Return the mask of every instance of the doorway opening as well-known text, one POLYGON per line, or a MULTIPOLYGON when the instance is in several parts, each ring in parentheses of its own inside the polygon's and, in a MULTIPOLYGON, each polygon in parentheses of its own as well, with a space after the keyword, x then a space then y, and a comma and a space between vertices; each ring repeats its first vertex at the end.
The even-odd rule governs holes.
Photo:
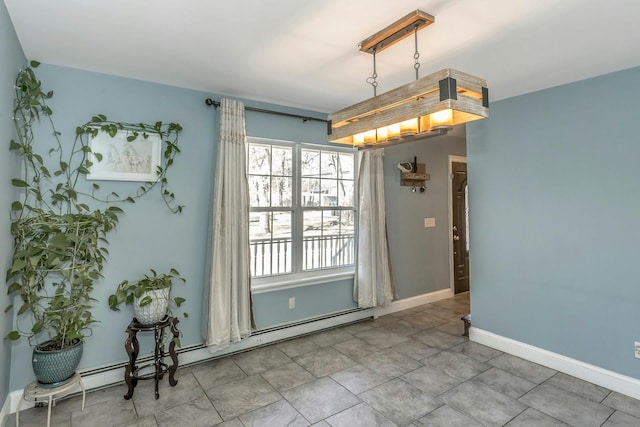
POLYGON ((466 157, 454 156, 449 156, 449 233, 450 286, 454 295, 465 292, 470 291, 469 258, 469 220, 468 197, 467 162, 466 157))

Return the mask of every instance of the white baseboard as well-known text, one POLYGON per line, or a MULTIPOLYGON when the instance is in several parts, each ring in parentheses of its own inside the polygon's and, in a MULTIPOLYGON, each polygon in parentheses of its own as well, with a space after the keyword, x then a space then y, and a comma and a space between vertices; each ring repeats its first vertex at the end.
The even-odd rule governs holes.
MULTIPOLYGON (((450 288, 396 301, 385 307, 380 307, 352 312, 302 324, 253 335, 240 342, 232 344, 214 353, 208 348, 199 348, 179 353, 179 361, 181 366, 195 363, 279 341, 284 340, 368 318, 385 315, 448 298, 453 295, 450 288)), ((81 372, 85 389, 90 390, 115 384, 123 381, 123 369, 118 367, 98 373, 85 375, 81 372)), ((2 427, 2 414, 8 415, 15 412, 21 399, 23 390, 15 390, 8 395, 2 412, 0 412, 0 427, 2 427)), ((33 402, 21 402, 21 410, 34 406, 33 402)))
POLYGON ((384 307, 374 307, 374 317, 385 315, 404 310, 445 299, 449 298, 453 296, 452 290, 449 288, 437 291, 391 302, 390 304, 384 307))
POLYGON ((640 399, 640 380, 611 371, 556 353, 498 335, 472 326, 470 330, 470 340, 505 352, 564 373, 609 389, 636 399, 640 399))

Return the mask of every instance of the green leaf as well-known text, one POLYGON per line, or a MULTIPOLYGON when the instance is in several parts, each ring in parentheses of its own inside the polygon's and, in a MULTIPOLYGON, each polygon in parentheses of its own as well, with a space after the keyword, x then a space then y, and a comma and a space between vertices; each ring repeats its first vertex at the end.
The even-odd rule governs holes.
POLYGON ((173 299, 177 307, 180 307, 185 301, 185 299, 181 297, 177 297, 173 299))
POLYGON ((68 236, 62 233, 58 233, 49 240, 49 244, 54 247, 61 248, 65 248, 70 245, 69 244, 69 237, 71 236, 68 236))
POLYGON ((9 149, 13 151, 14 150, 16 150, 21 149, 22 145, 13 140, 11 140, 9 149))
POLYGON ((32 334, 36 334, 41 331, 44 324, 43 320, 39 320, 41 321, 36 322, 31 329, 32 334))
POLYGON ((22 258, 16 258, 15 260, 14 258, 13 264, 11 270, 12 273, 20 271, 26 266, 26 263, 24 259, 22 258))
POLYGON ((20 308, 17 314, 17 316, 19 316, 23 314, 30 308, 29 305, 30 304, 24 303, 20 308))
POLYGON ((102 161, 103 157, 104 156, 100 153, 96 152, 93 153, 94 156, 99 162, 102 161))
POLYGON ((14 330, 15 331, 12 331, 8 334, 7 334, 6 338, 14 341, 19 339, 21 335, 20 334, 19 332, 14 330))
POLYGON ((110 295, 108 299, 108 304, 111 310, 118 311, 120 311, 119 306, 118 308, 119 303, 117 295, 110 295))
POLYGON ((23 205, 18 201, 13 201, 11 205, 11 210, 18 211, 23 209, 23 205))
POLYGON ((8 295, 21 289, 21 287, 20 283, 15 282, 11 284, 8 289, 7 292, 8 295))
POLYGON ((22 180, 13 178, 15 179, 12 179, 12 185, 16 187, 28 187, 28 183, 22 180))
POLYGON ((142 307, 143 307, 150 304, 153 300, 150 296, 146 296, 140 301, 139 306, 142 307))
POLYGON ((13 309, 13 304, 10 304, 10 305, 6 307, 4 312, 7 313, 13 309))

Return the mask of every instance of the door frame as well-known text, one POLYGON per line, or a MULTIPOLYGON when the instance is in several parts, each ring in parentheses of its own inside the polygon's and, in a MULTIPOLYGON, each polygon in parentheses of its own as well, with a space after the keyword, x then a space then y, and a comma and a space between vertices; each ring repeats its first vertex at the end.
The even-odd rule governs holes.
POLYGON ((447 201, 448 208, 448 247, 450 286, 451 296, 455 295, 454 280, 455 275, 454 270, 453 243, 453 197, 452 174, 453 176, 452 165, 454 162, 459 163, 467 163, 467 157, 452 155, 448 155, 448 203, 447 201))

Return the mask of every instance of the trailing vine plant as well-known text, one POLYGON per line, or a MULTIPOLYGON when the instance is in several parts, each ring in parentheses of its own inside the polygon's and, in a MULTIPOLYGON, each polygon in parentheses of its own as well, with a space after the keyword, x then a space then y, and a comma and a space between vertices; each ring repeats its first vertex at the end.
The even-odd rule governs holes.
MULTIPOLYGON (((11 204, 11 230, 14 240, 12 263, 7 272, 8 296, 19 296, 18 318, 30 314, 30 328, 25 329, 19 326, 7 335, 8 339, 32 338, 46 332, 50 349, 63 348, 89 335, 92 324, 96 322, 91 313, 94 282, 100 278, 108 254, 106 234, 116 227, 122 209, 114 204, 121 202, 133 203, 157 186, 167 207, 174 213, 182 212, 183 206, 176 203, 174 193, 168 189, 167 173, 179 152, 178 135, 182 129, 178 123, 133 124, 110 121, 100 113, 76 129, 74 141, 68 153, 62 143, 62 135, 56 128, 52 119, 53 112, 48 102, 53 96, 53 91, 45 91, 34 70, 39 64, 35 61, 17 74, 15 90, 14 123, 18 138, 10 142, 10 150, 18 155, 22 162, 21 177, 12 179, 12 185, 19 191, 19 199, 11 204), (162 163, 155 172, 158 179, 143 184, 132 194, 120 195, 114 192, 102 195, 100 185, 93 182, 90 192, 77 190, 79 180, 87 175, 96 161, 102 161, 103 154, 91 151, 90 139, 103 132, 114 138, 119 131, 127 131, 127 142, 148 138, 151 133, 159 134, 163 141, 162 163), (53 146, 45 157, 36 150, 34 127, 42 118, 47 122, 52 133, 53 146), (94 209, 88 203, 105 203, 105 209, 94 209)), ((4 312, 14 309, 12 304, 4 312)))

